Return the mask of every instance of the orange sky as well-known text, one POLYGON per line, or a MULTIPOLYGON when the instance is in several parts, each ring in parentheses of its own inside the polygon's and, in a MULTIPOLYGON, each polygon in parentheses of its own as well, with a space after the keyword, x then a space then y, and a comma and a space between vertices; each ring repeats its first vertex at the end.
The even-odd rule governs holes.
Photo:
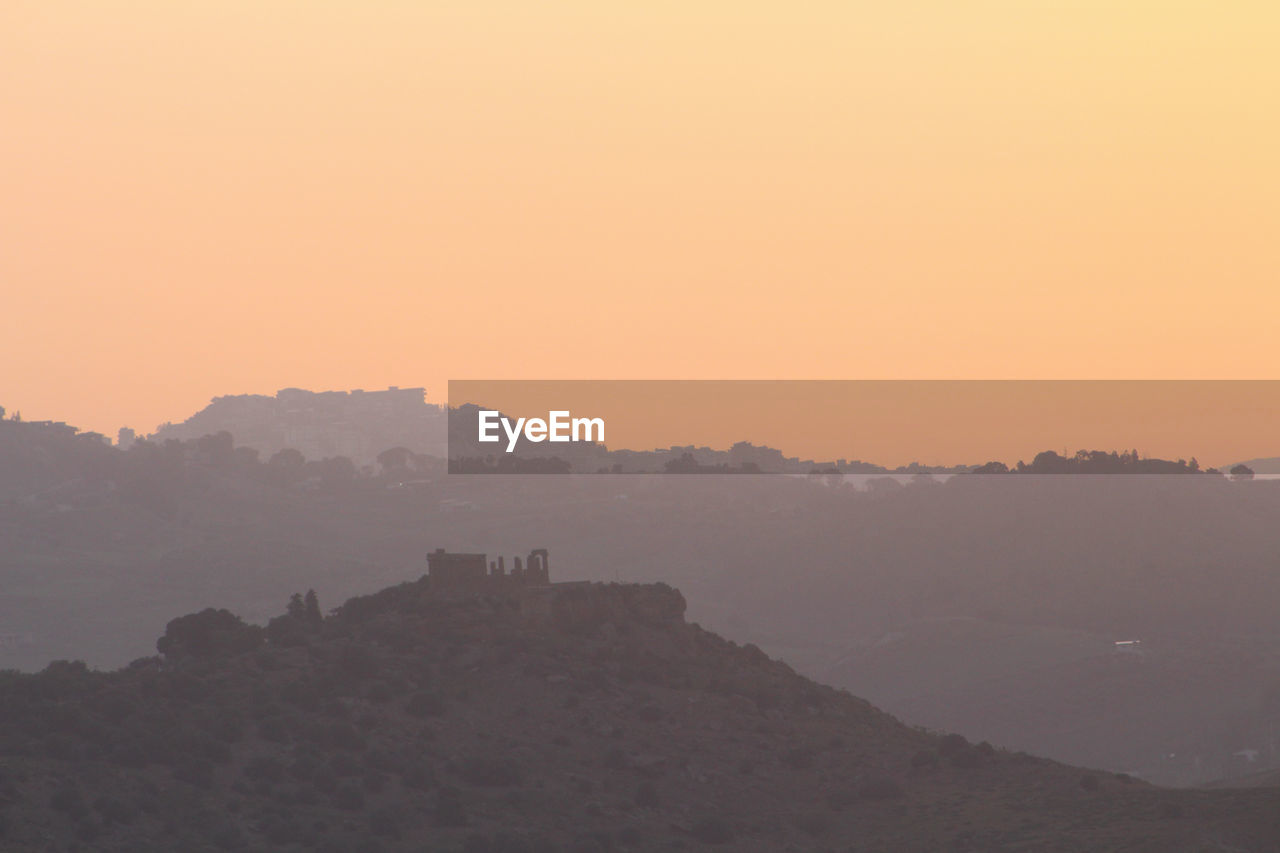
POLYGON ((184 418, 216 394, 423 384, 442 400, 446 378, 949 378, 1278 378, 1280 363, 1280 109, 1279 14, 1273 4, 1105 2, 577 2, 84 2, 6 0, 0 17, 0 405, 106 432, 184 418))
MULTIPOLYGON (((568 381, 450 380, 449 401, 454 407, 469 403, 510 416, 547 419, 552 410, 568 410, 568 417, 597 417, 604 421, 604 444, 610 449, 650 450, 689 445, 726 449, 742 440, 783 450, 785 454, 820 461, 858 459, 888 466, 978 464, 996 459, 1010 465, 1050 449, 1069 456, 1077 450, 1138 450, 1141 456, 1168 459, 1195 457, 1205 467, 1230 465, 1276 448, 1280 438, 1280 381, 701 381, 568 381)), ((505 451, 506 428, 494 423, 495 454, 505 451)), ((524 450, 552 454, 560 445, 526 445, 524 450)), ((456 456, 473 452, 473 446, 450 450, 456 456)))

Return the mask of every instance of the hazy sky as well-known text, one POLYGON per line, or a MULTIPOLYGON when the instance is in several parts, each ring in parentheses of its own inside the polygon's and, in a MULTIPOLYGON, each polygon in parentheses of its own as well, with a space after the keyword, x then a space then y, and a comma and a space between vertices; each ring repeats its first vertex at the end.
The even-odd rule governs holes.
POLYGON ((0 18, 0 405, 106 432, 184 418, 217 394, 424 384, 440 400, 448 378, 1278 377, 1280 302, 1280 15, 1272 3, 1038 2, 483 2, 5 2, 0 18))

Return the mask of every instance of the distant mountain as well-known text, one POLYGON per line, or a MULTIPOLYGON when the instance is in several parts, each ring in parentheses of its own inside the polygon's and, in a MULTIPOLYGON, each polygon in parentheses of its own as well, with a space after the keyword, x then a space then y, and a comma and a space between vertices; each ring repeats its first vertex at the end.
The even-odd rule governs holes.
POLYGON ((344 456, 359 466, 373 463, 379 453, 400 446, 413 452, 443 457, 446 453, 446 424, 443 407, 425 403, 425 389, 391 387, 382 391, 335 391, 315 392, 294 388, 279 390, 274 397, 262 395, 236 395, 217 397, 204 409, 179 424, 164 424, 150 438, 158 443, 168 439, 190 440, 224 431, 232 435, 236 444, 256 449, 265 458, 285 448, 298 449, 308 460, 344 456))
POLYGON ((926 851, 1275 850, 1280 837, 1271 789, 1176 791, 908 728, 861 700, 805 679, 752 646, 738 646, 683 620, 684 598, 667 585, 576 584, 447 592, 425 578, 348 601, 325 619, 298 606, 263 629, 211 608, 172 621, 157 645, 163 654, 106 674, 61 661, 36 674, 0 673, 0 843, 6 851, 314 850, 319 851, 648 851, 718 847, 739 851, 822 850, 926 851))

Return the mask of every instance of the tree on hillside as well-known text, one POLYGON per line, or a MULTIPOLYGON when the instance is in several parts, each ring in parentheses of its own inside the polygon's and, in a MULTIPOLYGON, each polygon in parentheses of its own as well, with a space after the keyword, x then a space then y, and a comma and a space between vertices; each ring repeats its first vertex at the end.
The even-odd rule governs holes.
POLYGON ((318 597, 314 589, 309 589, 305 596, 304 601, 305 608, 303 618, 310 626, 317 627, 321 625, 323 621, 323 617, 318 602, 318 597))
POLYGON ((270 619, 266 629, 266 637, 272 644, 280 646, 292 646, 306 643, 308 637, 318 633, 323 620, 318 603, 318 598, 314 590, 308 590, 305 596, 296 592, 291 595, 284 614, 270 619))
POLYGON ((224 430, 213 434, 208 434, 199 438, 196 443, 197 448, 209 463, 217 467, 226 467, 234 460, 234 439, 230 432, 224 430))
POLYGON ((339 491, 348 487, 356 480, 357 472, 354 463, 347 457, 339 456, 329 458, 310 464, 307 468, 314 469, 318 474, 321 488, 327 491, 339 491))
POLYGON ((262 643, 262 629, 245 623, 236 615, 224 609, 208 608, 199 612, 176 618, 167 624, 165 633, 156 643, 157 650, 170 659, 187 656, 206 657, 223 654, 233 654, 252 650, 262 643))
POLYGON ((268 464, 273 467, 285 469, 300 469, 304 467, 306 460, 302 453, 294 448, 285 448, 273 454, 268 460, 268 464))
POLYGON ((291 486, 305 477, 306 460, 301 452, 293 448, 285 448, 273 454, 268 460, 266 466, 268 480, 282 486, 291 486))
POLYGON ((377 455, 377 461, 383 473, 393 473, 400 474, 409 470, 414 457, 413 452, 402 446, 398 446, 385 450, 377 455))

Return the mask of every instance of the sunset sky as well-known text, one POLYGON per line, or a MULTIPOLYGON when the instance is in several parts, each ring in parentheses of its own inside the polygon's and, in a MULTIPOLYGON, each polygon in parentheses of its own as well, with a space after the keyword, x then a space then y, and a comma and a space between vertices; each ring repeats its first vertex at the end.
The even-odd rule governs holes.
POLYGON ((0 404, 28 419, 52 418, 108 433, 183 419, 219 394, 423 384, 440 401, 448 378, 1280 378, 1280 11, 1262 2, 643 2, 105 2, 4 1, 0 17, 0 404))

